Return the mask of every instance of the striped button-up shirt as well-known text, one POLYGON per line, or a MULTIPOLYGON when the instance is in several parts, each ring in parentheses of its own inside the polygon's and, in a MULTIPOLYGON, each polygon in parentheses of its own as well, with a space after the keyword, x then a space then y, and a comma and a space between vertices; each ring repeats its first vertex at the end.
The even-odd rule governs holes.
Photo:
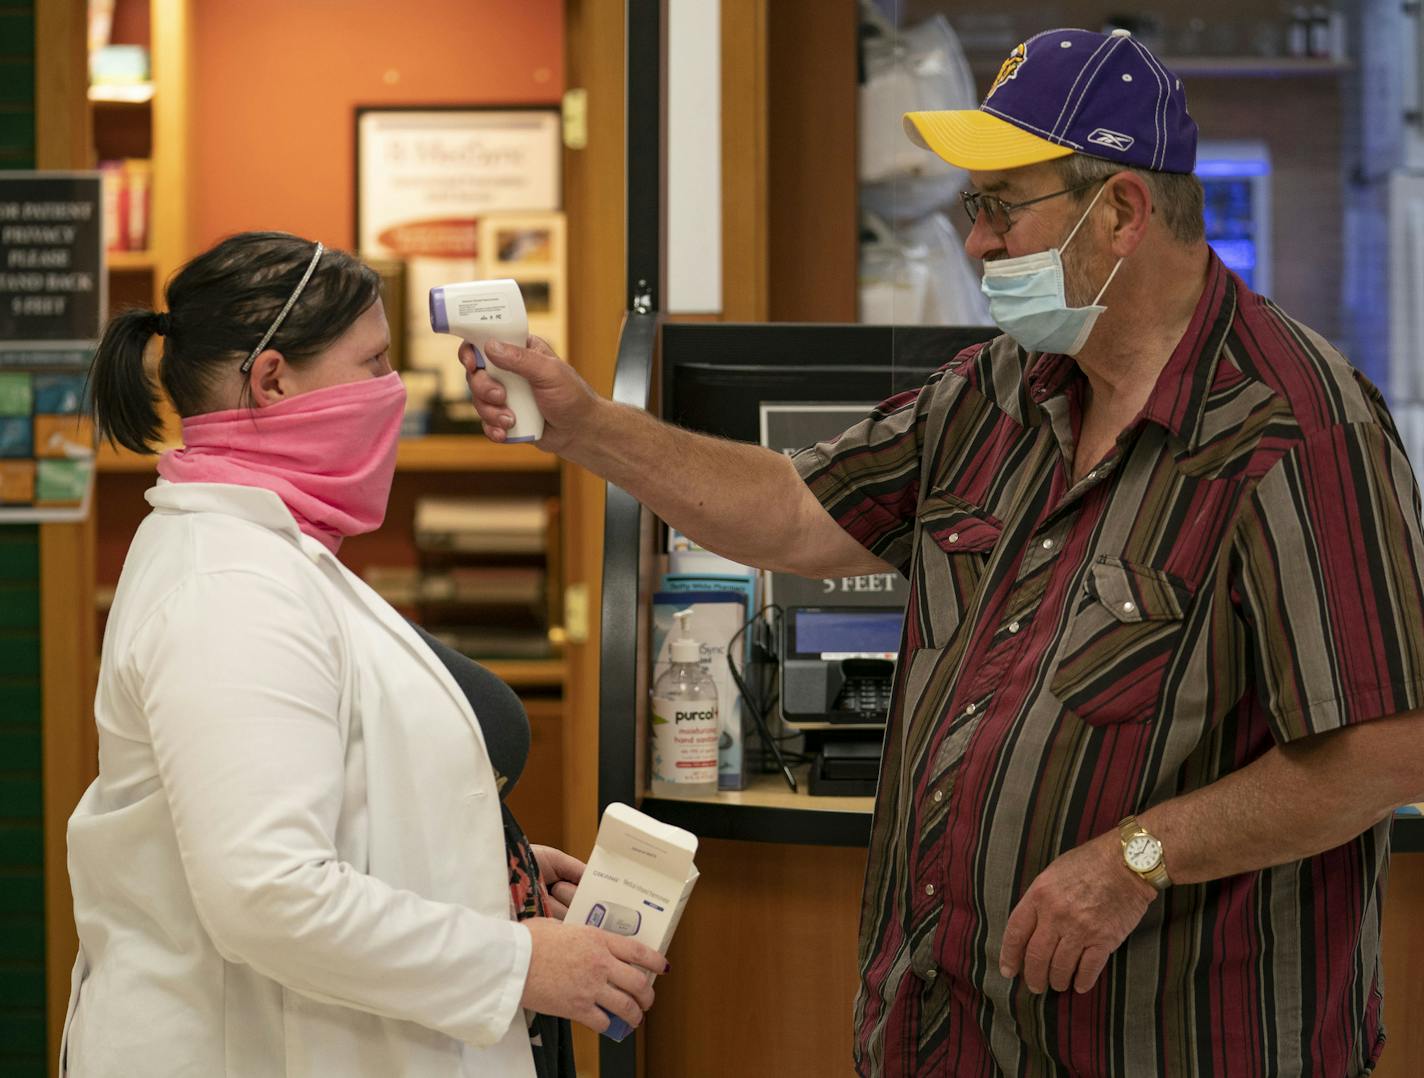
POLYGON ((1070 358, 1025 353, 1006 337, 960 354, 917 392, 889 399, 838 440, 805 450, 795 460, 806 483, 848 533, 910 578, 910 597, 876 803, 862 916, 855 1056, 861 1075, 1263 1076, 1364 1074, 1382 1049, 1379 925, 1388 847, 1387 823, 1306 861, 1164 892, 1113 957, 1092 991, 1035 995, 997 970, 1004 925, 1023 891, 1056 858, 1153 805, 1211 784, 1285 742, 1420 707, 1424 694, 1424 554, 1415 481, 1382 398, 1326 341, 1250 290, 1213 256, 1195 317, 1141 412, 1099 466, 1075 484, 1071 469, 1086 380, 1070 358))

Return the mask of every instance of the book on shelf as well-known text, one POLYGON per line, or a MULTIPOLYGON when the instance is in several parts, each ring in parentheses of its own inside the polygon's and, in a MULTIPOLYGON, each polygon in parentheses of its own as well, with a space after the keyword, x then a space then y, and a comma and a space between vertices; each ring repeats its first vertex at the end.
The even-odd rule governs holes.
POLYGON ((417 500, 414 517, 414 528, 417 545, 425 550, 467 553, 540 554, 545 552, 550 519, 547 499, 540 497, 516 498, 475 498, 427 497, 417 500))
POLYGON ((539 605, 544 601, 545 573, 542 568, 519 566, 457 566, 446 570, 430 571, 412 567, 371 566, 364 574, 367 583, 393 606, 411 606, 437 604, 477 606, 539 605))
POLYGON ((129 252, 147 251, 150 246, 152 163, 147 159, 132 159, 100 161, 105 243, 108 251, 129 252))

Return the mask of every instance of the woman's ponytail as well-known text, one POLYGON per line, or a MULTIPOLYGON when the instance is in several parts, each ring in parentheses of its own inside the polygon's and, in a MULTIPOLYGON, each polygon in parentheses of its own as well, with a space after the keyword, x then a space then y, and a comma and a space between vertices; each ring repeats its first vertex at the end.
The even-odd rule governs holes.
POLYGON ((144 364, 145 349, 150 338, 162 329, 163 316, 141 309, 130 309, 110 319, 93 361, 89 378, 88 406, 99 436, 138 453, 151 453, 162 435, 162 423, 156 407, 158 399, 144 364))

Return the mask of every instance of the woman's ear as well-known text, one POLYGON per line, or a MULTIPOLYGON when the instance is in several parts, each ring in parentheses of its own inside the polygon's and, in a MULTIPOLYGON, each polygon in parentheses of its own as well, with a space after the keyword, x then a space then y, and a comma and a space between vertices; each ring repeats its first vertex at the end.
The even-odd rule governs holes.
POLYGON ((1154 211, 1151 189, 1141 176, 1129 171, 1123 171, 1110 178, 1105 200, 1113 214, 1112 235, 1112 252, 1119 257, 1127 257, 1134 252, 1146 236, 1154 211))
POLYGON ((258 407, 266 407, 276 403, 291 395, 293 388, 291 384, 291 372, 281 353, 274 349, 266 349, 258 355, 247 375, 248 383, 252 398, 258 407))

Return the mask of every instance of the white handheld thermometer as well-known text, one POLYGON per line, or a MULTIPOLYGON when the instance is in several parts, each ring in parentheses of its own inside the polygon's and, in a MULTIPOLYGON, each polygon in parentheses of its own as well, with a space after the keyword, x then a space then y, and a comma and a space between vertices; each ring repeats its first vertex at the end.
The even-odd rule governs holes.
POLYGON ((499 368, 486 356, 485 349, 489 342, 498 341, 524 348, 528 342, 528 317, 518 283, 511 279, 492 279, 443 285, 431 289, 429 296, 431 327, 436 332, 460 336, 476 348, 478 362, 506 391, 508 407, 515 417, 515 425, 505 433, 507 442, 534 442, 543 435, 544 419, 536 404, 531 387, 524 378, 499 368))
POLYGON ((641 926, 641 913, 628 907, 610 902, 601 902, 593 904, 585 923, 612 933, 631 937, 636 936, 641 926))

